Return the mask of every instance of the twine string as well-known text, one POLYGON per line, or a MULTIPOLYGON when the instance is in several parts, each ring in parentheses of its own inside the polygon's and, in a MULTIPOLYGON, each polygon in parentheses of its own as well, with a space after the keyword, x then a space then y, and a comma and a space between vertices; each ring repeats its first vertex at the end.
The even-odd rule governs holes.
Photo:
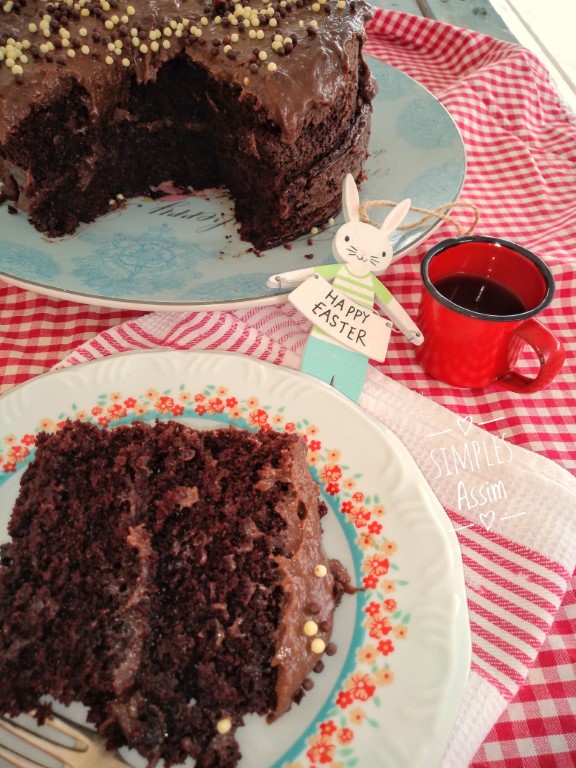
MULTIPOLYGON (((432 219, 440 219, 454 226, 460 236, 470 235, 475 229, 479 220, 479 209, 474 203, 462 200, 458 200, 453 202, 442 205, 433 210, 411 206, 410 210, 424 215, 419 220, 410 224, 398 226, 398 229, 404 231, 416 228, 424 224, 432 219), (451 211, 458 207, 466 209, 472 213, 472 221, 467 227, 460 222, 457 217, 451 215, 451 211)), ((378 227, 379 225, 370 219, 367 212, 369 208, 379 206, 394 207, 398 202, 386 200, 377 200, 375 201, 367 201, 360 204, 360 214, 361 220, 374 226, 378 227)))

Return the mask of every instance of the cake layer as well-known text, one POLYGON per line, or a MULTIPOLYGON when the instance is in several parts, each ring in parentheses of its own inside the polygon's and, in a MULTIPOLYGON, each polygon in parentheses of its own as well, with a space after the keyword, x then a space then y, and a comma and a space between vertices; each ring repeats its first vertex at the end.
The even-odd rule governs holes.
POLYGON ((10 543, 2 547, 0 573, 0 712, 14 713, 36 709, 41 695, 50 694, 65 704, 79 700, 90 708, 89 718, 111 746, 129 745, 139 750, 152 766, 160 756, 171 766, 192 754, 198 768, 235 766, 240 756, 234 732, 250 711, 276 719, 300 698, 331 634, 333 612, 343 589, 342 567, 328 560, 322 549, 320 519, 325 510, 306 464, 306 443, 298 436, 265 431, 256 434, 237 430, 197 431, 171 421, 102 430, 86 423, 69 422, 60 432, 38 436, 36 456, 21 478, 21 488, 9 525, 10 543), (316 566, 326 569, 324 578, 317 575, 316 566))
POLYGON ((227 185, 235 201, 242 236, 261 249, 289 240, 337 212, 343 176, 349 171, 359 180, 367 153, 370 122, 370 103, 377 89, 362 56, 364 25, 372 12, 364 0, 280 0, 255 0, 250 5, 223 0, 206 4, 201 0, 135 0, 86 0, 31 3, 11 0, 10 11, 0 15, 0 177, 3 195, 15 201, 39 230, 55 236, 73 232, 81 221, 90 221, 109 210, 111 201, 149 192, 151 187, 167 181, 199 190, 217 185, 227 185), (318 197, 310 182, 322 166, 321 187, 330 191, 315 208, 310 202, 318 197), (294 189, 305 186, 304 198, 295 198, 294 189))

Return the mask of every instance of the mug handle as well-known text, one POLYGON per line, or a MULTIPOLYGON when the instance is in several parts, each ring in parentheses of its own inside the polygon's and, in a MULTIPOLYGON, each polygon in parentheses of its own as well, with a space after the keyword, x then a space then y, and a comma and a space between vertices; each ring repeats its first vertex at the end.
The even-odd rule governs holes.
POLYGON ((512 370, 505 374, 497 380, 497 384, 513 392, 529 394, 540 390, 546 386, 555 376, 563 365, 565 358, 565 351, 561 343, 552 332, 536 319, 531 318, 522 323, 514 332, 535 351, 540 363, 540 370, 535 378, 530 378, 512 370))

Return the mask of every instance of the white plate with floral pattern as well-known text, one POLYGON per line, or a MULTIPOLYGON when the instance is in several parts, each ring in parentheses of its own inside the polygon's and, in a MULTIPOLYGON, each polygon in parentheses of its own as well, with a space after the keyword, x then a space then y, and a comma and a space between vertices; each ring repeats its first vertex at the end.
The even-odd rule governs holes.
MULTIPOLYGON (((266 278, 278 272, 332 262, 331 241, 342 218, 313 237, 304 236, 287 245, 257 253, 250 244, 239 239, 232 203, 226 190, 220 189, 193 195, 170 194, 161 199, 139 198, 81 228, 71 237, 46 239, 31 226, 23 213, 11 215, 9 205, 0 205, 0 274, 7 282, 53 297, 97 305, 168 311, 196 306, 221 307, 270 303, 277 300, 282 290, 266 288, 266 278)), ((425 88, 402 72, 372 57, 369 62, 379 86, 374 106, 369 158, 365 168, 367 179, 361 187, 362 200, 394 200, 410 197, 415 207, 432 210, 458 199, 464 180, 466 163, 464 146, 457 126, 441 103, 425 88)), ((415 226, 395 232, 391 239, 397 257, 420 242, 440 223, 435 218, 421 223, 422 215, 412 212, 405 222, 415 226)), ((375 208, 370 215, 383 221, 387 208, 375 208)))
MULTIPOLYGON (((406 449, 396 436, 330 387, 306 375, 235 354, 215 352, 146 351, 114 356, 35 378, 0 398, 0 541, 7 540, 7 524, 23 470, 33 457, 35 436, 40 430, 56 431, 67 417, 113 427, 134 421, 173 418, 201 429, 233 425, 242 428, 301 432, 309 442, 308 462, 329 508, 324 524, 326 553, 346 565, 356 585, 364 588, 353 596, 347 594, 337 612, 333 639, 338 648, 301 703, 272 725, 254 716, 237 732, 243 755, 241 768, 311 768, 326 764, 341 767, 359 765, 374 768, 435 768, 442 760, 470 667, 470 636, 461 556, 448 518, 406 449)), ((144 763, 131 753, 127 757, 135 767, 144 763)))

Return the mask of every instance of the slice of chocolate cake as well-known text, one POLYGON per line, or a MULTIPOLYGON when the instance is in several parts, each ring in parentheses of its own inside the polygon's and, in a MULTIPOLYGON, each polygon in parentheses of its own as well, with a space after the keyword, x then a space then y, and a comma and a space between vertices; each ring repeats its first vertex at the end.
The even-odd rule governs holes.
POLYGON ((325 509, 306 463, 306 444, 301 437, 267 430, 256 433, 232 429, 200 431, 172 422, 138 423, 107 431, 86 423, 68 422, 60 432, 38 436, 36 456, 21 478, 21 488, 9 525, 10 542, 2 547, 0 574, 0 712, 14 714, 35 709, 46 693, 65 704, 80 700, 89 708, 89 717, 110 747, 134 746, 153 765, 163 757, 167 766, 183 762, 189 754, 198 768, 235 766, 241 756, 234 734, 246 714, 255 712, 274 720, 302 697, 310 673, 329 644, 334 610, 345 586, 341 566, 328 560, 322 548, 320 521, 325 509))

